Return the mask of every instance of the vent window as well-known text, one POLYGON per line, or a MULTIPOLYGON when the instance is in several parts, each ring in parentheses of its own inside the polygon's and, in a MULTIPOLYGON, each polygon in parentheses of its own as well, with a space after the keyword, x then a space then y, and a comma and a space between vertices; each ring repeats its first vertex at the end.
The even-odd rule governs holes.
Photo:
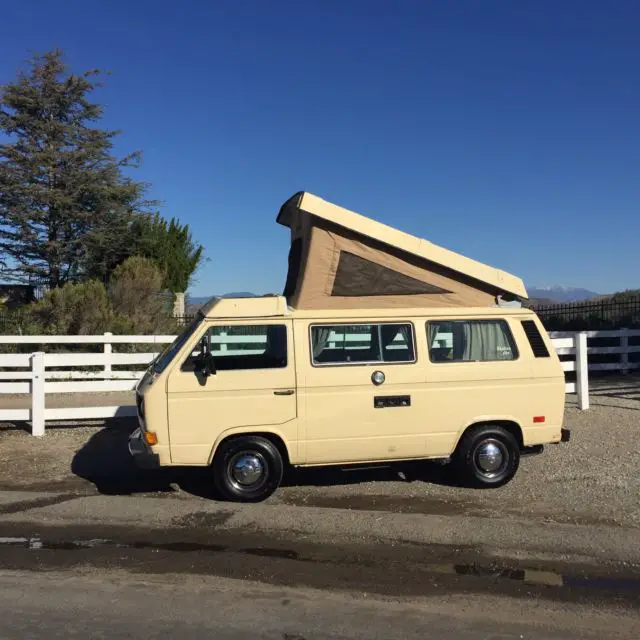
POLYGON ((536 324, 533 320, 524 320, 522 323, 523 328, 532 349, 533 353, 536 358, 545 357, 550 357, 549 351, 536 324))

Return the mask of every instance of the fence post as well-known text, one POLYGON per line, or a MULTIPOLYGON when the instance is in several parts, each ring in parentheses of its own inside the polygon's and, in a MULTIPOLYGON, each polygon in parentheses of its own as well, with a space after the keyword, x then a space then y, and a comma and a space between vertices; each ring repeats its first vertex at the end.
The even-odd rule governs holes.
POLYGON ((45 435, 45 364, 43 352, 37 352, 32 354, 31 362, 32 366, 31 393, 31 414, 32 436, 40 437, 45 435))
POLYGON ((577 376, 576 385, 576 389, 578 396, 579 409, 586 410, 589 408, 589 390, 588 367, 587 336, 587 332, 577 332, 575 335, 576 369, 577 376))
POLYGON ((621 333, 620 338, 620 347, 625 350, 621 353, 620 363, 623 375, 629 374, 629 334, 629 329, 625 328, 620 330, 621 333))
MULTIPOLYGON (((111 342, 104 342, 104 351, 105 359, 104 370, 105 378, 111 378, 112 370, 111 353, 112 355, 112 346, 111 342)), ((113 334, 110 332, 104 332, 105 337, 111 338, 113 334)))

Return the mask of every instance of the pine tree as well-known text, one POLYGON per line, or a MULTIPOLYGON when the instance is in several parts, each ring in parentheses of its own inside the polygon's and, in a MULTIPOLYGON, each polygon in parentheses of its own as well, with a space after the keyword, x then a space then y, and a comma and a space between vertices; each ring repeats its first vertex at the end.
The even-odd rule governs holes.
POLYGON ((188 224, 182 225, 173 217, 169 222, 158 214, 151 216, 138 216, 132 226, 135 253, 153 260, 164 274, 164 288, 174 293, 182 293, 186 292, 194 274, 203 260, 203 247, 194 241, 188 224))
POLYGON ((100 71, 88 71, 80 75, 69 73, 59 49, 32 58, 28 73, 21 72, 14 82, 0 87, 0 130, 9 140, 0 146, 0 254, 5 274, 20 280, 31 275, 46 280, 52 288, 90 276, 105 278, 110 270, 127 256, 128 229, 135 215, 151 204, 143 200, 147 186, 124 175, 123 169, 137 166, 141 156, 136 152, 118 160, 113 154, 113 140, 120 132, 100 129, 96 125, 104 112, 100 105, 90 101, 90 95, 99 85, 100 71))

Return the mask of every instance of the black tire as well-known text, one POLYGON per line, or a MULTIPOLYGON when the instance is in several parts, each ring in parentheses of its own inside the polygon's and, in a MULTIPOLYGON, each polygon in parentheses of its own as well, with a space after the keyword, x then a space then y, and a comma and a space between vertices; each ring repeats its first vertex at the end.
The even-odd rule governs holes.
POLYGON ((278 449, 272 442, 265 438, 257 436, 244 436, 227 440, 221 444, 214 458, 213 465, 214 482, 217 489, 223 498, 234 501, 243 502, 258 502, 266 499, 277 489, 282 480, 284 466, 282 457, 278 449), (255 482, 251 482, 252 476, 258 473, 262 474, 255 482))
POLYGON ((495 488, 507 484, 515 475, 519 467, 520 455, 520 446, 514 435, 504 428, 496 425, 485 425, 473 428, 467 431, 461 439, 454 456, 454 469, 457 476, 466 485, 478 488, 495 488), (497 450, 501 458, 489 455, 497 450), (492 468, 496 464, 500 464, 497 468, 492 468))

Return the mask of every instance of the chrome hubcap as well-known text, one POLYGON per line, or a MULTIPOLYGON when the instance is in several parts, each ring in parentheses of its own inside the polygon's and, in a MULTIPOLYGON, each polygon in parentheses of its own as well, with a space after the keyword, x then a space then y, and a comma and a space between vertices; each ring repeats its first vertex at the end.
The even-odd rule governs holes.
POLYGON ((262 460, 257 455, 249 453, 244 453, 236 456, 230 463, 232 477, 235 483, 243 487, 254 485, 259 482, 263 477, 265 472, 265 468, 262 460))
POLYGON ((482 473, 489 477, 496 476, 505 467, 508 457, 508 455, 502 443, 494 440, 489 440, 481 443, 477 448, 475 457, 477 466, 482 473))

